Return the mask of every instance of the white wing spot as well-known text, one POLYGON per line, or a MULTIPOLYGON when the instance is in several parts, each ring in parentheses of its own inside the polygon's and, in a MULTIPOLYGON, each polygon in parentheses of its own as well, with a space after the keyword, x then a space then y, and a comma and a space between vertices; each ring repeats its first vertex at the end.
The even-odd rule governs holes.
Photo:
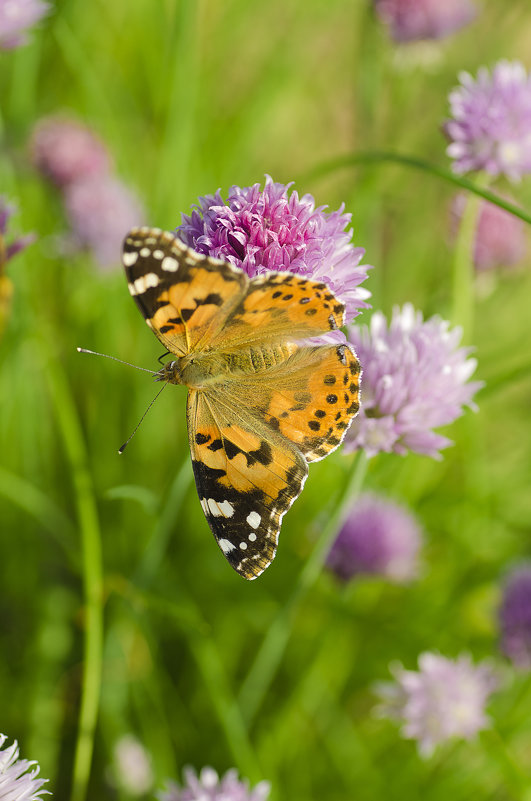
POLYGON ((138 258, 138 254, 135 250, 130 252, 123 252, 123 262, 126 267, 133 266, 136 262, 138 258))
POLYGON ((209 512, 214 516, 217 517, 221 516, 221 515, 217 502, 213 499, 211 498, 206 501, 208 508, 209 512))
POLYGON ((208 514, 209 510, 208 504, 208 500, 203 498, 204 499, 200 499, 200 504, 205 514, 208 514))
POLYGON ((140 294, 144 293, 147 289, 157 287, 159 283, 159 277, 154 273, 146 273, 144 276, 140 276, 134 283, 135 292, 131 292, 131 294, 140 294))
POLYGON ((256 541, 257 537, 258 536, 254 533, 250 533, 248 536, 249 541, 253 542, 256 541))
POLYGON ((161 266, 163 270, 171 272, 177 272, 179 265, 178 260, 170 256, 166 256, 162 261, 161 266))
POLYGON ((210 513, 215 517, 223 517, 227 518, 232 516, 234 513, 234 509, 231 503, 225 500, 226 501, 219 502, 211 498, 207 502, 210 513))
POLYGON ((218 504, 219 509, 224 517, 232 517, 234 513, 234 508, 231 503, 227 501, 223 501, 222 503, 218 504))
POLYGON ((235 549, 235 545, 228 540, 222 538, 218 540, 218 543, 220 547, 224 553, 228 553, 233 550, 235 549))
POLYGON ((151 253, 151 251, 149 247, 142 247, 140 251, 140 256, 141 256, 145 258, 149 257, 151 253))
POLYGON ((239 545, 240 549, 245 550, 248 548, 247 543, 243 542, 242 541, 239 545))
POLYGON ((257 529, 261 521, 261 516, 257 512, 253 511, 247 516, 246 521, 252 528, 257 529))
POLYGON ((164 253, 162 250, 158 249, 155 249, 152 254, 154 258, 160 260, 164 258, 164 253))

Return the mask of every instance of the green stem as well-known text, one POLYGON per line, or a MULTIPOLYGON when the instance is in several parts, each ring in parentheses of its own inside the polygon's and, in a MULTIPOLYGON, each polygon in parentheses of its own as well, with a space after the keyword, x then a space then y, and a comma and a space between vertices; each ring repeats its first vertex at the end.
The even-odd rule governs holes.
POLYGON ((84 655, 80 711, 74 763, 71 801, 85 801, 89 779, 100 694, 102 665, 103 621, 103 591, 101 545, 101 537, 97 509, 83 436, 75 405, 64 373, 57 359, 45 351, 46 366, 51 395, 55 406, 57 419, 72 473, 78 518, 81 534, 83 584, 86 612, 84 634, 84 655))
POLYGON ((475 274, 474 261, 475 242, 480 205, 480 198, 474 194, 469 194, 464 197, 464 207, 459 226, 454 252, 452 302, 453 307, 452 316, 453 323, 462 327, 464 332, 464 339, 468 340, 472 339, 474 320, 474 278, 475 274))
POLYGON ((350 167, 377 165, 388 162, 423 171, 470 192, 494 204, 526 222, 531 225, 531 215, 520 208, 466 178, 456 175, 449 169, 432 164, 422 159, 407 155, 389 152, 371 151, 365 151, 351 154, 328 161, 316 167, 298 179, 298 183, 306 183, 321 177, 327 176, 336 171, 350 167))
POLYGON ((367 457, 364 451, 358 451, 352 471, 350 470, 335 507, 311 555, 301 572, 291 595, 268 630, 254 661, 242 685, 239 698, 240 706, 244 713, 249 726, 261 705, 279 666, 288 642, 297 606, 318 578, 331 545, 353 501, 359 494, 367 468, 367 457))
POLYGON ((201 11, 200 4, 186 1, 176 4, 169 42, 169 61, 167 67, 167 78, 164 83, 163 108, 167 110, 163 136, 158 157, 159 177, 155 189, 155 217, 159 219, 174 213, 174 209, 186 208, 188 201, 189 183, 194 167, 195 149, 197 145, 196 119, 199 90, 200 59, 201 11))

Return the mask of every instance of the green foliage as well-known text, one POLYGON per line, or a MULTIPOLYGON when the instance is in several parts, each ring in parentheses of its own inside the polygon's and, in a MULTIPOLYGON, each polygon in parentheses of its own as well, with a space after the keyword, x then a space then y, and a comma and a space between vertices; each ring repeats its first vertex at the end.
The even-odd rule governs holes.
MULTIPOLYGON (((258 4, 234 0, 87 2, 59 0, 25 48, 0 54, 0 191, 20 203, 11 227, 38 233, 38 241, 8 265, 14 293, 10 318, 0 343, 0 523, 2 534, 0 621, 0 730, 20 740, 24 757, 38 759, 56 798, 70 798, 74 760, 78 800, 90 762, 90 734, 99 687, 99 624, 103 624, 102 681, 88 798, 131 798, 108 781, 115 742, 132 731, 151 753, 157 787, 187 764, 224 771, 233 765, 253 782, 270 779, 273 801, 413 799, 529 799, 531 682, 507 668, 502 690, 491 703, 494 731, 472 743, 456 742, 424 761, 391 723, 374 717, 374 682, 389 679, 388 664, 396 659, 413 668, 422 650, 502 659, 498 652, 497 609, 500 581, 507 567, 529 555, 531 461, 529 449, 530 270, 500 275, 490 295, 476 293, 467 341, 474 344, 485 389, 478 395, 478 407, 446 432, 456 443, 440 463, 416 456, 382 456, 371 460, 364 485, 411 505, 427 533, 420 580, 402 588, 369 578, 342 589, 324 572, 290 605, 319 533, 333 514, 353 463, 340 452, 312 467, 305 491, 285 519, 277 560, 258 581, 246 583, 226 565, 201 514, 189 462, 182 389, 167 388, 122 457, 117 452, 155 393, 149 378, 128 368, 75 352, 80 345, 151 368, 161 351, 129 298, 120 266, 103 274, 87 255, 59 256, 57 242, 66 225, 57 193, 37 176, 27 160, 27 140, 37 118, 70 109, 108 142, 121 177, 140 192, 153 225, 173 229, 200 194, 261 181, 265 172, 283 183, 307 175, 296 187, 332 209, 344 202, 353 215, 356 243, 367 248, 373 307, 385 310, 409 300, 428 315, 450 316, 455 304, 449 209, 455 189, 435 174, 389 163, 363 163, 338 170, 315 170, 330 158, 376 150, 406 153, 447 168, 441 125, 458 72, 505 57, 526 59, 531 28, 531 11, 525 3, 487 2, 476 23, 432 49, 439 59, 429 67, 401 63, 363 0, 258 4), (255 661, 265 637, 276 625, 286 643, 269 636, 270 648, 280 648, 278 669, 255 661), (77 741, 81 698, 89 737, 84 746, 77 741)), ((510 189, 518 207, 531 209, 530 180, 510 189)))

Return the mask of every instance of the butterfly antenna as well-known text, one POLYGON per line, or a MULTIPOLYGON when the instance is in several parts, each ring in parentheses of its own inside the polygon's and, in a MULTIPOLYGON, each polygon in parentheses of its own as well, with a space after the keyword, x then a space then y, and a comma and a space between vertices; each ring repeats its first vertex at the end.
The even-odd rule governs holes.
POLYGON ((116 357, 87 349, 79 347, 76 348, 79 353, 84 353, 101 356, 105 357, 120 363, 134 368, 138 370, 144 371, 149 373, 152 375, 157 375, 157 372, 130 363, 122 360, 116 357))
POLYGON ((123 445, 118 449, 118 453, 121 454, 123 453, 126 447, 133 437, 143 421, 149 411, 153 405, 167 385, 165 382, 157 393, 148 406, 144 412, 141 418, 134 429, 132 433, 123 445))

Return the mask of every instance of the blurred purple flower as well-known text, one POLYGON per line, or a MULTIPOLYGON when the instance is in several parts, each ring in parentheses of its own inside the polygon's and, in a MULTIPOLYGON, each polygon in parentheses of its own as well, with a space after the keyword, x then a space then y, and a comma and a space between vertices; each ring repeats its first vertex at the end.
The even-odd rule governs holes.
POLYGON ((34 128, 31 141, 31 152, 33 162, 39 171, 55 183, 58 187, 62 188, 75 181, 93 175, 104 175, 111 170, 111 159, 105 145, 88 127, 76 120, 60 116, 50 116, 40 120, 34 128))
POLYGON ((40 0, 0 0, 0 49, 9 50, 24 44, 28 41, 27 29, 33 26, 48 12, 49 4, 40 0))
POLYGON ((361 496, 351 510, 331 549, 327 559, 328 566, 340 579, 347 580, 359 574, 378 574, 396 582, 406 581, 416 575, 418 566, 417 557, 421 542, 421 531, 417 522, 408 510, 389 500, 368 493, 361 496))
POLYGON ((141 224, 145 215, 138 200, 126 186, 117 178, 105 175, 92 175, 68 185, 65 189, 64 197, 67 215, 76 241, 80 246, 89 248, 101 267, 109 267, 119 262, 124 232, 133 226, 141 224))
POLYGON ((374 7, 381 21, 388 26, 392 38, 398 42, 405 42, 429 39, 439 39, 449 35, 469 23, 476 15, 477 11, 475 5, 469 0, 374 0, 374 7))
MULTIPOLYGON (((496 205, 485 201, 481 201, 476 231, 474 251, 474 263, 477 271, 489 270, 499 267, 510 267, 522 261, 526 251, 526 233, 523 221, 496 205)), ((455 197, 452 208, 453 216, 458 224, 463 214, 467 198, 461 194, 455 197)))
POLYGON ((17 208, 15 204, 10 204, 5 197, 0 196, 0 274, 7 261, 30 244, 35 241, 35 235, 31 233, 13 239, 9 245, 6 245, 5 240, 9 221, 12 216, 17 213, 17 208))
POLYGON ((502 174, 515 182, 531 170, 531 79, 521 62, 502 60, 495 65, 491 75, 486 67, 479 68, 476 79, 466 72, 459 74, 461 84, 450 93, 449 100, 452 118, 445 123, 444 130, 450 142, 446 152, 453 160, 453 170, 457 173, 482 170, 494 176, 502 174))
POLYGON ((236 769, 229 769, 221 779, 212 767, 204 767, 198 776, 192 768, 184 768, 184 786, 180 787, 172 781, 166 791, 158 795, 159 801, 266 801, 269 795, 270 787, 268 782, 263 781, 250 790, 247 781, 239 781, 236 769))
POLYGON ((222 259, 242 268, 251 276, 270 270, 289 271, 325 282, 347 306, 347 321, 356 316, 362 308, 366 308, 370 293, 359 285, 367 278, 367 267, 359 264, 365 251, 351 243, 352 231, 344 229, 350 224, 351 215, 343 212, 344 207, 328 214, 323 207, 316 207, 314 199, 309 193, 300 198, 295 190, 288 195, 291 184, 274 183, 267 175, 263 191, 258 184, 243 188, 231 186, 226 203, 218 190, 215 194, 200 198, 199 203, 190 216, 183 214, 183 224, 176 229, 176 234, 189 246, 201 253, 222 259))
POLYGON ((404 454, 409 450, 440 459, 439 450, 450 445, 451 440, 433 432, 433 428, 451 423, 462 414, 464 405, 476 409, 472 401, 473 395, 482 385, 482 381, 468 382, 476 367, 476 360, 468 357, 471 349, 458 347, 462 332, 459 326, 450 330, 450 324, 436 316, 424 322, 421 312, 416 312, 411 304, 405 304, 403 308, 395 307, 389 326, 382 312, 374 313, 369 326, 351 326, 347 335, 354 347, 362 367, 361 410, 348 431, 345 443, 346 450, 365 449, 370 457, 381 451, 404 454))
POLYGON ((490 722, 485 712, 487 700, 499 683, 492 667, 486 661, 474 666, 469 655, 463 654, 453 660, 435 653, 425 652, 418 659, 419 671, 407 671, 399 663, 390 667, 396 683, 380 683, 377 688, 383 702, 376 710, 379 715, 399 721, 402 725, 401 732, 404 738, 417 740, 419 751, 425 757, 430 756, 437 745, 455 737, 470 740, 480 731, 490 726, 490 722))
POLYGON ((0 800, 5 801, 35 801, 41 798, 43 794, 48 794, 48 790, 40 789, 49 780, 37 778, 39 769, 38 762, 19 759, 19 748, 16 740, 12 745, 4 749, 4 744, 7 739, 5 735, 0 734, 0 800))
POLYGON ((501 649, 517 667, 531 669, 531 564, 514 569, 508 576, 505 583, 500 611, 501 641, 501 649))

